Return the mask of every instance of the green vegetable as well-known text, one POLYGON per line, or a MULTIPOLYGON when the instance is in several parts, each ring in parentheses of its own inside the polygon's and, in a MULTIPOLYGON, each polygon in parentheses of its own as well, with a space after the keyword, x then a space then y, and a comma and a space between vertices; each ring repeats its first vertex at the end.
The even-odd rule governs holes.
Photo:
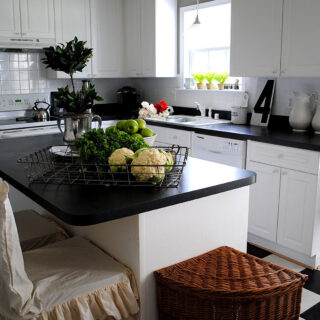
POLYGON ((205 81, 206 77, 204 73, 202 72, 198 72, 194 74, 192 74, 192 76, 196 82, 201 84, 202 83, 205 81))
POLYGON ((149 148, 149 146, 144 140, 140 138, 136 138, 124 132, 119 131, 116 127, 110 127, 105 130, 101 129, 93 129, 83 134, 82 138, 76 141, 75 140, 75 145, 79 150, 80 154, 79 161, 80 163, 91 164, 108 164, 108 159, 113 152, 118 149, 123 148, 128 148, 134 152, 142 148, 149 148))
POLYGON ((209 84, 214 83, 212 82, 216 79, 215 78, 216 73, 214 72, 210 73, 212 72, 207 72, 205 76, 207 81, 208 81, 209 84))
POLYGON ((215 74, 215 80, 219 81, 217 82, 221 84, 226 83, 224 82, 228 79, 229 75, 227 72, 225 72, 221 74, 215 74))

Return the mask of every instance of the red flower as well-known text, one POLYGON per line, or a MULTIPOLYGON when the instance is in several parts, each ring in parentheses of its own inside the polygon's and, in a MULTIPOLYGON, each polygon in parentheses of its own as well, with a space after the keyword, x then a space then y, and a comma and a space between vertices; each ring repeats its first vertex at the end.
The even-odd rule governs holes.
POLYGON ((161 100, 160 103, 154 104, 154 106, 157 110, 157 112, 158 114, 163 112, 163 111, 167 110, 168 106, 166 102, 167 101, 161 100))

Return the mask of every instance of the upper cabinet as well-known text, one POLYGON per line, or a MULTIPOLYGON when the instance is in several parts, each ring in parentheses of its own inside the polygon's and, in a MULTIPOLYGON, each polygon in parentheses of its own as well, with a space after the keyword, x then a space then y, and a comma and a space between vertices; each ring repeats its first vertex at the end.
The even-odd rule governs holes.
POLYGON ((21 34, 20 11, 20 9, 19 0, 0 0, 0 8, 1 6, 0 15, 0 37, 13 37, 20 36, 21 34))
POLYGON ((51 39, 55 39, 54 20, 54 7, 53 0, 20 0, 21 20, 21 28, 23 37, 34 37, 51 39))
POLYGON ((270 76, 274 77, 279 75, 280 69, 281 40, 282 20, 282 0, 237 0, 232 2, 231 11, 231 40, 230 63, 230 74, 237 76, 270 76))
POLYGON ((55 39, 54 20, 54 0, 0 0, 1 11, 0 12, 0 45, 3 47, 9 46, 24 47, 33 46, 38 47, 49 44, 54 43, 55 39))
POLYGON ((318 32, 320 28, 320 21, 318 17, 320 10, 320 0, 308 0, 304 1, 296 0, 237 0, 232 2, 231 48, 230 73, 233 76, 269 76, 273 77, 282 76, 320 76, 320 56, 318 53, 320 49, 320 45, 317 40, 318 32))
POLYGON ((124 30, 123 25, 124 21, 123 14, 123 0, 91 0, 91 19, 92 41, 93 53, 94 55, 92 60, 93 68, 93 77, 104 78, 121 77, 125 76, 124 61, 124 30))
POLYGON ((281 56, 281 75, 286 76, 320 76, 320 43, 318 40, 319 37, 320 23, 319 15, 320 11, 320 0, 284 0, 283 23, 282 58, 281 56))
POLYGON ((125 26, 125 33, 126 69, 128 77, 175 77, 177 74, 177 0, 124 0, 125 12, 124 22, 125 26))
MULTIPOLYGON (((76 35, 80 41, 87 41, 87 45, 91 47, 91 36, 90 13, 90 0, 55 0, 55 16, 56 38, 56 43, 64 43, 73 39, 76 35)), ((77 78, 86 78, 91 77, 92 71, 91 64, 91 60, 82 72, 78 72, 74 75, 76 79, 77 78)), ((49 71, 51 77, 60 78, 69 78, 69 76, 62 72, 55 72, 49 71)))

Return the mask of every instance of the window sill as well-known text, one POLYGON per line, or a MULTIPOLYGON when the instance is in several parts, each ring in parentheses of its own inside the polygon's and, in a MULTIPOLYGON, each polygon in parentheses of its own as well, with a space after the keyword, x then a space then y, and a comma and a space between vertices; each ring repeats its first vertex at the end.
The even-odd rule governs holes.
POLYGON ((246 92, 245 90, 223 89, 225 90, 211 89, 212 90, 204 89, 190 89, 180 88, 176 88, 176 91, 183 92, 197 92, 212 93, 216 93, 220 94, 227 93, 242 93, 246 92))

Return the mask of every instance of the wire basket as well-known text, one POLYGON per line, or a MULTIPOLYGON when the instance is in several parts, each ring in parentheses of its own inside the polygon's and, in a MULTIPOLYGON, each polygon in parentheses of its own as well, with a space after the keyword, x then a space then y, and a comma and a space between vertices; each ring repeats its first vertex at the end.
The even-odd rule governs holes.
POLYGON ((17 162, 23 165, 29 182, 35 183, 54 184, 81 185, 129 186, 148 186, 164 188, 175 187, 179 185, 188 156, 188 148, 175 145, 168 147, 154 147, 171 153, 173 156, 174 164, 169 167, 166 165, 132 165, 128 164, 119 166, 106 164, 88 164, 80 163, 79 158, 79 153, 68 146, 50 146, 28 155, 21 158, 17 162), (135 171, 143 172, 137 177, 131 171, 135 167, 135 171), (145 173, 150 169, 154 173, 145 173))

